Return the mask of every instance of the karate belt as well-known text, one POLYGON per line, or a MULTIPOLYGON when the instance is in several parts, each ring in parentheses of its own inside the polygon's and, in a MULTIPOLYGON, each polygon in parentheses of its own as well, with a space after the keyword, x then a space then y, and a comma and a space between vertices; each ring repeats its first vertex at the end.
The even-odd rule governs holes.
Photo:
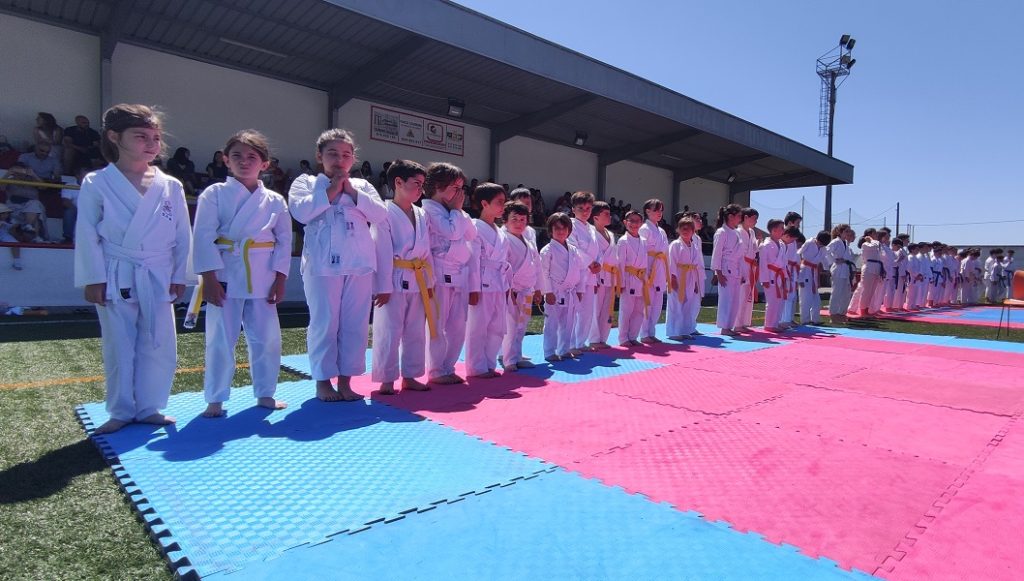
POLYGON ((609 263, 604 263, 602 266, 602 271, 610 274, 612 278, 612 295, 609 300, 609 311, 608 315, 610 321, 614 312, 615 298, 621 295, 622 288, 621 271, 617 266, 609 263))
MULTIPOLYGON (((201 276, 198 283, 193 292, 183 325, 187 329, 194 329, 203 300, 204 283, 201 276)), ((248 293, 252 293, 251 263, 249 254, 252 249, 271 249, 275 247, 275 241, 258 242, 248 239, 242 245, 241 252, 246 271, 247 287, 248 293)), ((237 242, 219 236, 214 242, 223 250, 233 253, 237 252, 237 242)))
POLYGON ((894 267, 894 288, 898 289, 899 288, 900 280, 900 274, 899 269, 898 267, 894 267))
POLYGON ((431 300, 429 288, 427 285, 427 276, 433 281, 433 272, 430 263, 424 259, 413 259, 409 260, 394 258, 393 263, 394 267, 412 270, 414 273, 425 315, 431 339, 437 338, 436 322, 431 300))
POLYGON ((652 251, 648 251, 647 255, 654 260, 648 273, 648 287, 653 286, 655 273, 654 262, 661 261, 664 267, 666 283, 666 289, 671 288, 671 282, 669 269, 668 256, 666 252, 652 251))
POLYGON ((645 308, 651 307, 651 299, 649 289, 649 278, 645 275, 647 274, 646 269, 630 266, 626 266, 625 269, 627 274, 631 275, 640 280, 642 287, 642 291, 645 308))
POLYGON ((872 259, 867 259, 867 263, 875 263, 879 265, 880 273, 880 277, 884 279, 886 276, 886 271, 882 262, 883 261, 872 259))
POLYGON ((932 278, 931 283, 934 286, 938 286, 939 282, 939 278, 941 275, 940 271, 934 270, 936 269, 931 269, 932 274, 932 278))
MULTIPOLYGON (((117 271, 117 262, 126 262, 133 265, 132 288, 139 303, 139 314, 143 330, 149 333, 155 347, 160 346, 152 319, 157 314, 154 293, 161 284, 154 270, 162 268, 171 269, 173 262, 173 257, 170 249, 154 251, 133 250, 108 241, 103 241, 103 250, 105 255, 113 259, 108 262, 106 276, 106 300, 113 300, 121 296, 117 271)), ((169 288, 163 290, 169 293, 169 288)))
POLYGON ((769 264, 767 267, 775 276, 775 285, 774 283, 777 298, 784 299, 788 298, 788 292, 785 286, 786 279, 785 274, 785 269, 776 265, 769 264))
POLYGON ((688 281, 688 273, 697 270, 697 265, 691 264, 678 264, 677 266, 679 273, 678 279, 679 285, 677 291, 677 295, 680 302, 684 302, 685 300, 688 281))
POLYGON ((525 291, 512 291, 518 298, 514 300, 516 311, 516 321, 520 323, 529 318, 532 314, 532 306, 534 293, 528 289, 523 290, 525 291))
POLYGON ((944 284, 945 283, 951 282, 952 276, 949 268, 947 267, 943 267, 942 270, 944 280, 944 284))
POLYGON ((809 268, 813 271, 811 278, 811 283, 813 291, 818 291, 819 268, 819 264, 812 263, 802 259, 802 265, 809 268))
POLYGON ((757 282, 759 278, 759 267, 758 262, 755 258, 744 257, 744 260, 749 264, 750 284, 752 291, 750 300, 755 303, 757 302, 758 294, 757 282))
POLYGON ((799 261, 788 261, 788 268, 789 276, 787 277, 788 285, 787 290, 794 293, 796 292, 796 283, 799 272, 799 261))

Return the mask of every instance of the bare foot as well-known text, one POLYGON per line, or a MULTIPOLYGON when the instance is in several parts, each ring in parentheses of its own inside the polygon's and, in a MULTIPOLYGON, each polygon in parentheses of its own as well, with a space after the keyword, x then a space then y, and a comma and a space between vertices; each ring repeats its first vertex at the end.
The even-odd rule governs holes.
POLYGON ((578 358, 582 355, 582 351, 578 349, 572 349, 565 355, 563 355, 563 359, 567 356, 573 358, 578 358))
POLYGON ((396 391, 394 389, 394 382, 383 382, 378 393, 381 395, 396 395, 396 391))
POLYGON ((137 420, 138 423, 157 425, 167 425, 175 423, 176 418, 159 413, 156 413, 137 420))
POLYGON ((116 432, 132 422, 110 419, 94 430, 92 434, 95 435, 101 435, 116 432))
POLYGON ((221 402, 213 402, 208 404, 207 408, 204 412, 200 415, 205 418, 215 418, 224 416, 223 403, 221 402))
POLYGON ((271 397, 262 397, 258 398, 257 405, 264 408, 274 410, 282 410, 288 407, 287 403, 276 399, 271 397))
POLYGON ((336 391, 329 380, 318 380, 316 383, 316 397, 320 400, 326 402, 334 402, 343 401, 343 397, 336 391))
POLYGON ((549 362, 556 362, 561 361, 561 357, 557 355, 552 355, 545 357, 545 360, 549 362))
POLYGON ((635 347, 641 346, 643 344, 639 341, 634 339, 627 342, 628 346, 635 347))
POLYGON ((402 390, 421 391, 429 391, 432 389, 427 385, 423 384, 414 378, 403 378, 402 385, 402 390))
POLYGON ((597 342, 595 343, 591 343, 590 346, 592 350, 599 350, 611 348, 610 347, 606 342, 597 342))
POLYGON ((495 378, 501 375, 494 370, 489 370, 483 373, 471 376, 472 377, 482 379, 486 379, 495 378))
POLYGON ((669 339, 675 341, 680 342, 684 340, 684 336, 680 335, 677 335, 673 336, 669 336, 669 339))
POLYGON ((428 383, 432 384, 441 385, 452 385, 460 383, 457 377, 453 375, 446 375, 437 377, 428 380, 428 383))
POLYGON ((503 365, 503 371, 506 373, 518 371, 519 368, 517 364, 511 364, 507 365, 503 365))
POLYGON ((730 337, 734 337, 738 335, 739 334, 735 331, 731 329, 723 329, 720 331, 720 335, 730 337))
POLYGON ((536 366, 531 360, 521 359, 516 365, 517 369, 524 369, 533 368, 536 366))
POLYGON ((339 381, 338 389, 338 393, 341 398, 341 401, 349 402, 360 401, 364 399, 364 396, 353 391, 347 382, 343 383, 339 381))

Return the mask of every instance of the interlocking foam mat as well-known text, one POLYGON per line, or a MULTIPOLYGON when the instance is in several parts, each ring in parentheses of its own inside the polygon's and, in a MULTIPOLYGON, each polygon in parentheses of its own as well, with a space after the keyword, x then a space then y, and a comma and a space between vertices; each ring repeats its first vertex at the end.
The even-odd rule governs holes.
MULTIPOLYGON (((697 340, 583 354, 581 359, 548 364, 540 357, 540 336, 527 337, 525 350, 538 367, 423 392, 381 396, 367 376, 352 379, 354 390, 372 397, 357 403, 319 403, 311 380, 282 383, 277 394, 292 405, 279 413, 254 407, 249 387, 236 388, 225 419, 198 418, 205 405, 201 393, 176 394, 167 410, 180 424, 165 428, 137 425, 94 439, 173 571, 182 578, 231 576, 238 579, 339 578, 821 579, 878 576, 886 578, 1013 578, 1024 565, 1021 519, 1024 515, 1024 379, 1024 344, 852 329, 802 328, 782 336, 755 333, 737 338, 719 337, 706 324, 697 340)), ((107 419, 102 404, 86 404, 78 411, 87 432, 107 419)), ((308 375, 306 355, 286 356, 283 366, 308 375)))
MULTIPOLYGON (((1001 307, 997 306, 962 306, 940 307, 912 312, 898 313, 878 313, 873 317, 915 322, 974 326, 995 327, 1000 327, 1001 307)), ((1006 318, 1006 312, 1002 313, 1003 320, 1001 324, 1005 328, 1017 330, 1024 329, 1024 311, 1010 309, 1009 319, 1006 318)), ((822 315, 828 315, 827 311, 822 311, 822 315)), ((852 316, 855 320, 860 317, 852 316)))

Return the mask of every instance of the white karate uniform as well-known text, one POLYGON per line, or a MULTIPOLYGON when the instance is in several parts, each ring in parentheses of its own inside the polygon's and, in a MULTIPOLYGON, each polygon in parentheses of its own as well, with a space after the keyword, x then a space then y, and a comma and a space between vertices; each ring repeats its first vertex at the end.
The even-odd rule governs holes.
POLYGON ((423 199, 422 206, 427 215, 431 251, 434 263, 435 285, 435 302, 437 309, 438 332, 436 337, 429 339, 427 357, 427 376, 432 379, 453 374, 466 337, 466 325, 468 309, 469 276, 473 242, 477 232, 472 220, 466 212, 457 208, 449 211, 446 206, 431 199, 423 199))
POLYGON ((912 304, 911 308, 915 310, 919 309, 923 306, 927 296, 927 289, 930 283, 931 277, 930 263, 927 257, 920 250, 913 258, 913 269, 915 277, 912 289, 912 304))
POLYGON ((750 296, 749 286, 745 296, 741 279, 748 270, 744 258, 746 251, 744 234, 738 229, 734 229, 723 226, 718 229, 714 235, 711 262, 711 271, 720 272, 726 277, 724 286, 721 279, 718 280, 718 306, 716 324, 720 329, 733 329, 739 326, 741 303, 750 296))
POLYGON ((943 286, 944 282, 943 263, 942 259, 932 251, 925 259, 927 262, 926 271, 926 276, 930 276, 926 299, 931 306, 937 306, 941 304, 941 300, 944 290, 943 286))
POLYGON ((766 303, 764 329, 777 329, 780 322, 784 303, 787 297, 787 284, 786 277, 788 264, 786 246, 780 241, 767 238, 759 246, 759 277, 758 284, 764 286, 766 303))
POLYGON ((374 272, 377 264, 375 247, 368 224, 377 224, 387 218, 387 208, 372 185, 364 179, 350 178, 350 183, 356 191, 356 200, 343 192, 331 204, 326 193, 330 180, 324 173, 314 176, 306 174, 294 179, 289 192, 289 207, 293 217, 305 225, 301 269, 310 318, 307 334, 307 344, 312 374, 315 380, 328 380, 337 376, 350 377, 365 374, 365 352, 367 347, 374 272))
POLYGON ((889 245, 880 243, 880 257, 884 274, 875 288, 869 306, 869 312, 873 314, 881 311, 885 301, 886 291, 891 285, 891 281, 894 274, 894 254, 889 245))
POLYGON ((946 274, 946 283, 943 301, 944 305, 949 305, 955 302, 957 292, 961 284, 959 276, 960 266, 958 258, 954 255, 943 255, 944 274, 946 274))
POLYGON ((1001 262, 997 260, 994 256, 990 255, 985 261, 984 266, 984 279, 985 297, 988 302, 997 302, 999 298, 998 286, 1001 281, 1002 271, 1001 262))
POLYGON ((589 343, 607 343, 611 328, 615 297, 617 287, 621 287, 622 279, 622 273, 619 269, 616 251, 616 240, 613 234, 606 230, 606 236, 597 231, 597 238, 599 251, 597 261, 602 265, 602 269, 596 276, 597 291, 595 298, 595 322, 589 338, 589 343))
POLYGON ((544 357, 560 356, 564 357, 573 349, 574 341, 573 335, 575 323, 573 315, 579 301, 577 294, 583 292, 585 285, 582 274, 585 266, 583 258, 572 244, 564 245, 552 240, 540 252, 540 267, 539 278, 540 290, 545 296, 544 308, 545 314, 543 337, 544 357), (555 295, 555 304, 548 304, 546 295, 550 293, 555 295))
POLYGON ((754 230, 747 231, 741 224, 736 230, 740 237, 743 249, 743 254, 740 265, 740 274, 742 282, 740 289, 740 300, 734 327, 749 327, 751 324, 753 307, 758 290, 755 269, 753 265, 757 263, 758 244, 754 230))
POLYGON ((885 294, 883 300, 883 305, 886 312, 901 308, 903 304, 902 298, 905 292, 907 273, 907 251, 903 248, 893 252, 890 246, 889 248, 892 254, 892 272, 887 281, 885 287, 885 294))
POLYGON ((818 291, 819 275, 825 259, 826 248, 818 244, 817 240, 812 239, 805 242, 798 252, 801 261, 801 265, 797 279, 800 305, 800 314, 801 324, 814 323, 821 323, 820 312, 821 307, 820 296, 818 291))
POLYGON ((226 182, 210 185, 199 197, 194 226, 193 270, 198 273, 213 271, 225 290, 225 298, 221 307, 208 303, 206 313, 204 395, 208 403, 224 402, 230 398, 231 384, 235 369, 235 349, 240 332, 244 327, 255 398, 274 397, 280 372, 281 334, 276 304, 270 304, 267 300, 278 273, 288 276, 291 262, 292 223, 284 197, 259 184, 253 193, 231 176, 226 182))
POLYGON ((620 344, 637 340, 646 319, 646 313, 650 305, 646 304, 651 299, 648 286, 649 275, 647 270, 648 264, 647 247, 645 242, 640 236, 634 237, 627 232, 617 241, 616 250, 622 283, 621 295, 619 299, 618 334, 620 344))
POLYGON ((669 242, 665 232, 660 226, 647 219, 640 228, 639 233, 647 248, 649 289, 651 301, 651 306, 646 313, 646 318, 640 330, 641 337, 656 337, 656 326, 660 318, 667 293, 670 288, 669 272, 667 268, 669 242))
POLYGON ((786 251, 787 272, 786 277, 787 291, 787 295, 782 308, 782 312, 780 322, 785 323, 793 323, 795 314, 798 295, 796 283, 800 269, 800 264, 798 252, 799 248, 796 240, 792 240, 791 242, 785 245, 786 251))
POLYGON ((677 281, 678 290, 670 292, 667 301, 666 328, 668 337, 673 337, 693 334, 696 330, 696 321, 701 307, 701 298, 704 294, 705 273, 701 242, 695 234, 688 245, 681 237, 669 244, 669 255, 670 271, 677 281))
POLYGON ((842 315, 846 313, 851 301, 852 290, 851 283, 853 257, 847 242, 838 236, 832 240, 826 247, 826 253, 831 263, 830 270, 832 281, 832 288, 829 309, 831 315, 842 315))
POLYGON ((1001 263, 1002 271, 1002 282, 1001 299, 1008 297, 1010 295, 1014 273, 1016 269, 1014 262, 1016 258, 1012 257, 1006 256, 1001 263))
POLYGON ((584 272, 580 274, 584 288, 583 294, 578 307, 574 314, 573 348, 579 350, 585 350, 595 323, 595 307, 597 275, 590 272, 589 266, 598 260, 600 253, 598 236, 595 226, 572 217, 572 228, 567 242, 575 247, 583 260, 584 272))
POLYGON ((881 243, 876 240, 864 242, 861 246, 861 282, 855 296, 859 293, 859 301, 855 298, 853 302, 857 304, 850 308, 857 309, 861 312, 874 313, 871 308, 876 289, 884 282, 884 265, 881 254, 881 243))
POLYGON ((506 311, 506 330, 502 343, 501 351, 503 365, 510 366, 519 363, 522 359, 522 344, 527 326, 532 316, 533 301, 538 285, 540 265, 540 255, 535 243, 525 236, 521 239, 509 233, 503 227, 508 243, 508 258, 510 265, 509 275, 511 291, 506 311))
POLYGON ((503 231, 476 218, 473 222, 476 228, 476 237, 473 243, 469 279, 470 292, 480 292, 480 299, 478 303, 469 307, 465 340, 465 356, 467 373, 472 376, 486 373, 495 369, 497 359, 505 333, 505 314, 507 309, 508 273, 508 241, 503 231))
POLYGON ((182 184, 157 169, 149 188, 141 195, 113 163, 85 177, 79 194, 74 256, 75 287, 106 283, 106 305, 96 306, 101 329, 106 385, 106 407, 111 419, 128 422, 153 415, 166 406, 176 367, 176 338, 170 284, 186 284, 186 270, 191 247, 191 232, 182 184))

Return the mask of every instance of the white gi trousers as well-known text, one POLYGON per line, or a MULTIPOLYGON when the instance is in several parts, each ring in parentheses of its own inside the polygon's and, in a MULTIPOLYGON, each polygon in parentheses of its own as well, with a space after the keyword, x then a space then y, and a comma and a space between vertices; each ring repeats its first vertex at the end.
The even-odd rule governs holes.
POLYGON ((534 292, 530 290, 517 292, 517 301, 509 300, 506 306, 506 331, 502 342, 501 351, 503 365, 509 366, 519 363, 522 359, 522 345, 527 325, 531 319, 534 292))
POLYGON ((832 280, 832 286, 831 297, 829 303, 829 309, 830 315, 845 315, 850 305, 852 294, 851 284, 849 279, 845 278, 837 278, 833 275, 832 280))
POLYGON ((281 348, 281 333, 276 304, 269 304, 265 298, 225 298, 221 308, 207 303, 205 330, 206 349, 205 347, 206 367, 204 378, 204 394, 207 404, 229 401, 235 366, 235 349, 240 331, 245 330, 254 394, 255 398, 274 397, 280 372, 281 348))
POLYGON ((614 300, 613 287, 598 285, 595 297, 595 320, 588 343, 607 343, 612 324, 612 317, 615 314, 609 315, 610 309, 615 306, 610 304, 614 300))
POLYGON ((303 283, 310 314, 310 322, 307 332, 307 344, 312 375, 315 380, 328 380, 337 376, 357 376, 365 373, 370 311, 372 298, 373 273, 361 275, 317 276, 304 276, 303 283))
POLYGON ((374 309, 371 378, 374 382, 393 382, 400 378, 417 378, 425 374, 426 322, 422 299, 419 293, 397 292, 391 294, 388 303, 374 309))
POLYGON ((437 309, 437 337, 429 340, 427 356, 428 366, 428 378, 433 379, 453 374, 466 337, 466 329, 468 302, 468 292, 461 287, 445 286, 439 284, 434 287, 435 305, 437 309))
POLYGON ((578 307, 574 314, 573 349, 585 350, 595 324, 595 314, 596 296, 594 290, 594 285, 588 284, 584 288, 582 299, 578 303, 578 307))
MULTIPOLYGON (((820 295, 815 287, 809 282, 798 287, 801 324, 806 324, 810 322, 817 323, 821 322, 820 310, 821 308, 820 295)), ((816 270, 812 276, 817 276, 816 270)))
POLYGON ((665 280, 656 281, 650 285, 650 294, 651 304, 648 310, 641 326, 640 333, 640 337, 656 337, 656 327, 661 317, 665 302, 666 294, 665 280))
POLYGON ((497 292, 481 292, 478 304, 469 306, 465 339, 466 352, 465 357, 467 374, 471 376, 483 374, 495 370, 497 358, 505 332, 506 295, 504 291, 497 292))
POLYGON ((716 319, 716 325, 721 329, 732 329, 738 326, 741 304, 750 294, 749 286, 741 285, 740 276, 737 272, 730 270, 724 271, 727 284, 723 286, 720 280, 717 288, 718 292, 718 307, 716 319))
POLYGON ((567 290, 556 294, 555 305, 544 303, 543 349, 545 358, 556 355, 565 357, 574 347, 574 333, 575 323, 573 314, 577 308, 579 301, 574 290, 567 290))
POLYGON ((687 293, 685 302, 680 302, 677 293, 673 292, 667 296, 666 330, 669 337, 684 335, 692 335, 696 330, 696 321, 701 305, 701 297, 693 293, 687 293))

